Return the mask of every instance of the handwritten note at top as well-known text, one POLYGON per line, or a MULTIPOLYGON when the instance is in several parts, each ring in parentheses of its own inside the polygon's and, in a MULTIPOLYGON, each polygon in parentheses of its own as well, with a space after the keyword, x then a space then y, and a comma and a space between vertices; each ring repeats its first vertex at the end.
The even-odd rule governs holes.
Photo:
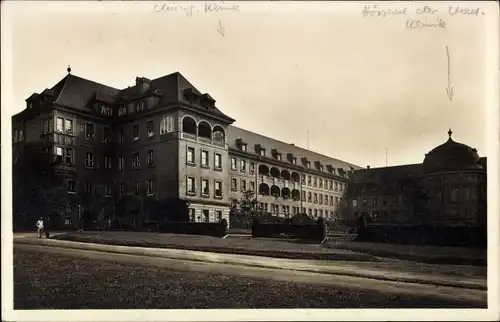
POLYGON ((378 18, 401 17, 408 17, 405 22, 405 27, 409 29, 436 28, 447 28, 447 24, 446 19, 449 17, 455 17, 459 16, 466 17, 477 17, 484 16, 485 13, 478 7, 474 7, 457 5, 449 5, 446 9, 440 8, 434 8, 428 5, 423 5, 416 8, 410 9, 406 7, 390 8, 382 8, 375 4, 376 5, 365 5, 362 11, 362 18, 378 18))
POLYGON ((153 5, 153 12, 180 13, 184 13, 187 17, 191 17, 195 14, 200 13, 211 13, 234 12, 240 12, 240 5, 235 3, 215 2, 186 3, 171 1, 153 5))

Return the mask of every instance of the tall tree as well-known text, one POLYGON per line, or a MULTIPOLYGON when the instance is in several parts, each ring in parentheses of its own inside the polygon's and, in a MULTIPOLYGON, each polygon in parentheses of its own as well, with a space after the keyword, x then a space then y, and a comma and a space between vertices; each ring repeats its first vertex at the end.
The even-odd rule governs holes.
POLYGON ((35 225, 36 219, 40 217, 50 217, 53 224, 59 223, 62 219, 59 215, 65 213, 69 202, 69 198, 66 181, 64 177, 61 173, 56 172, 54 168, 57 164, 57 160, 53 156, 51 146, 42 142, 27 142, 22 146, 16 147, 13 159, 13 212, 14 216, 13 221, 16 228, 28 228, 35 225))
POLYGON ((243 192, 241 199, 237 201, 237 207, 242 215, 249 216, 253 215, 257 202, 256 198, 255 197, 255 192, 251 190, 248 190, 243 192))

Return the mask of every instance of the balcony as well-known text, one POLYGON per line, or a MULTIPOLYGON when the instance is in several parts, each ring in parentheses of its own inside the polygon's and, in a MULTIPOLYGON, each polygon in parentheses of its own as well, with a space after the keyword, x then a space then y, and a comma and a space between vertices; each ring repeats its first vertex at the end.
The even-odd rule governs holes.
POLYGON ((185 132, 180 132, 181 134, 180 136, 184 139, 185 139, 202 143, 212 145, 218 146, 223 148, 227 148, 227 147, 226 143, 218 140, 214 140, 209 138, 198 136, 197 135, 185 132))

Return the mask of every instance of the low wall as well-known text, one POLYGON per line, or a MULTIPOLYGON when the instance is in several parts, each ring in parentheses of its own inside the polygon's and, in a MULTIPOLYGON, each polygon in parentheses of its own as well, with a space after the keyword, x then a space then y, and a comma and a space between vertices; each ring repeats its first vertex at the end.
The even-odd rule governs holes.
POLYGON ((487 243, 487 236, 486 227, 461 227, 439 226, 425 226, 421 225, 409 226, 383 225, 370 225, 358 228, 358 235, 355 241, 383 242, 387 243, 419 245, 446 246, 486 247, 487 243))

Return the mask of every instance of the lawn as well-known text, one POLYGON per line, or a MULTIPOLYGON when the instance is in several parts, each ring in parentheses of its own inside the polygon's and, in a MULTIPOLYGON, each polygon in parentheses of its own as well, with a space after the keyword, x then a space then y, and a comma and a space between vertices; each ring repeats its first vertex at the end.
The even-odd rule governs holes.
POLYGON ((297 241, 285 241, 265 239, 233 238, 219 238, 206 236, 190 235, 167 234, 144 232, 84 232, 83 234, 77 233, 72 233, 63 235, 55 236, 54 239, 95 243, 102 244, 160 248, 170 248, 227 253, 297 259, 338 260, 373 261, 377 260, 374 256, 340 249, 335 249, 324 247, 320 244, 308 243, 304 243, 297 241))
POLYGON ((424 296, 383 294, 375 291, 363 291, 336 287, 285 282, 222 275, 200 272, 175 271, 157 267, 123 264, 62 256, 55 256, 42 252, 14 249, 14 309, 182 309, 205 308, 443 308, 474 307, 468 303, 424 296))
POLYGON ((381 257, 435 264, 469 265, 486 266, 486 250, 455 247, 441 247, 400 245, 346 241, 333 239, 323 244, 308 243, 298 240, 289 240, 237 238, 220 238, 204 236, 132 232, 84 232, 83 234, 77 233, 55 236, 55 239, 117 245, 163 248, 170 248, 238 254, 297 259, 332 260, 355 261, 381 261, 381 257))

